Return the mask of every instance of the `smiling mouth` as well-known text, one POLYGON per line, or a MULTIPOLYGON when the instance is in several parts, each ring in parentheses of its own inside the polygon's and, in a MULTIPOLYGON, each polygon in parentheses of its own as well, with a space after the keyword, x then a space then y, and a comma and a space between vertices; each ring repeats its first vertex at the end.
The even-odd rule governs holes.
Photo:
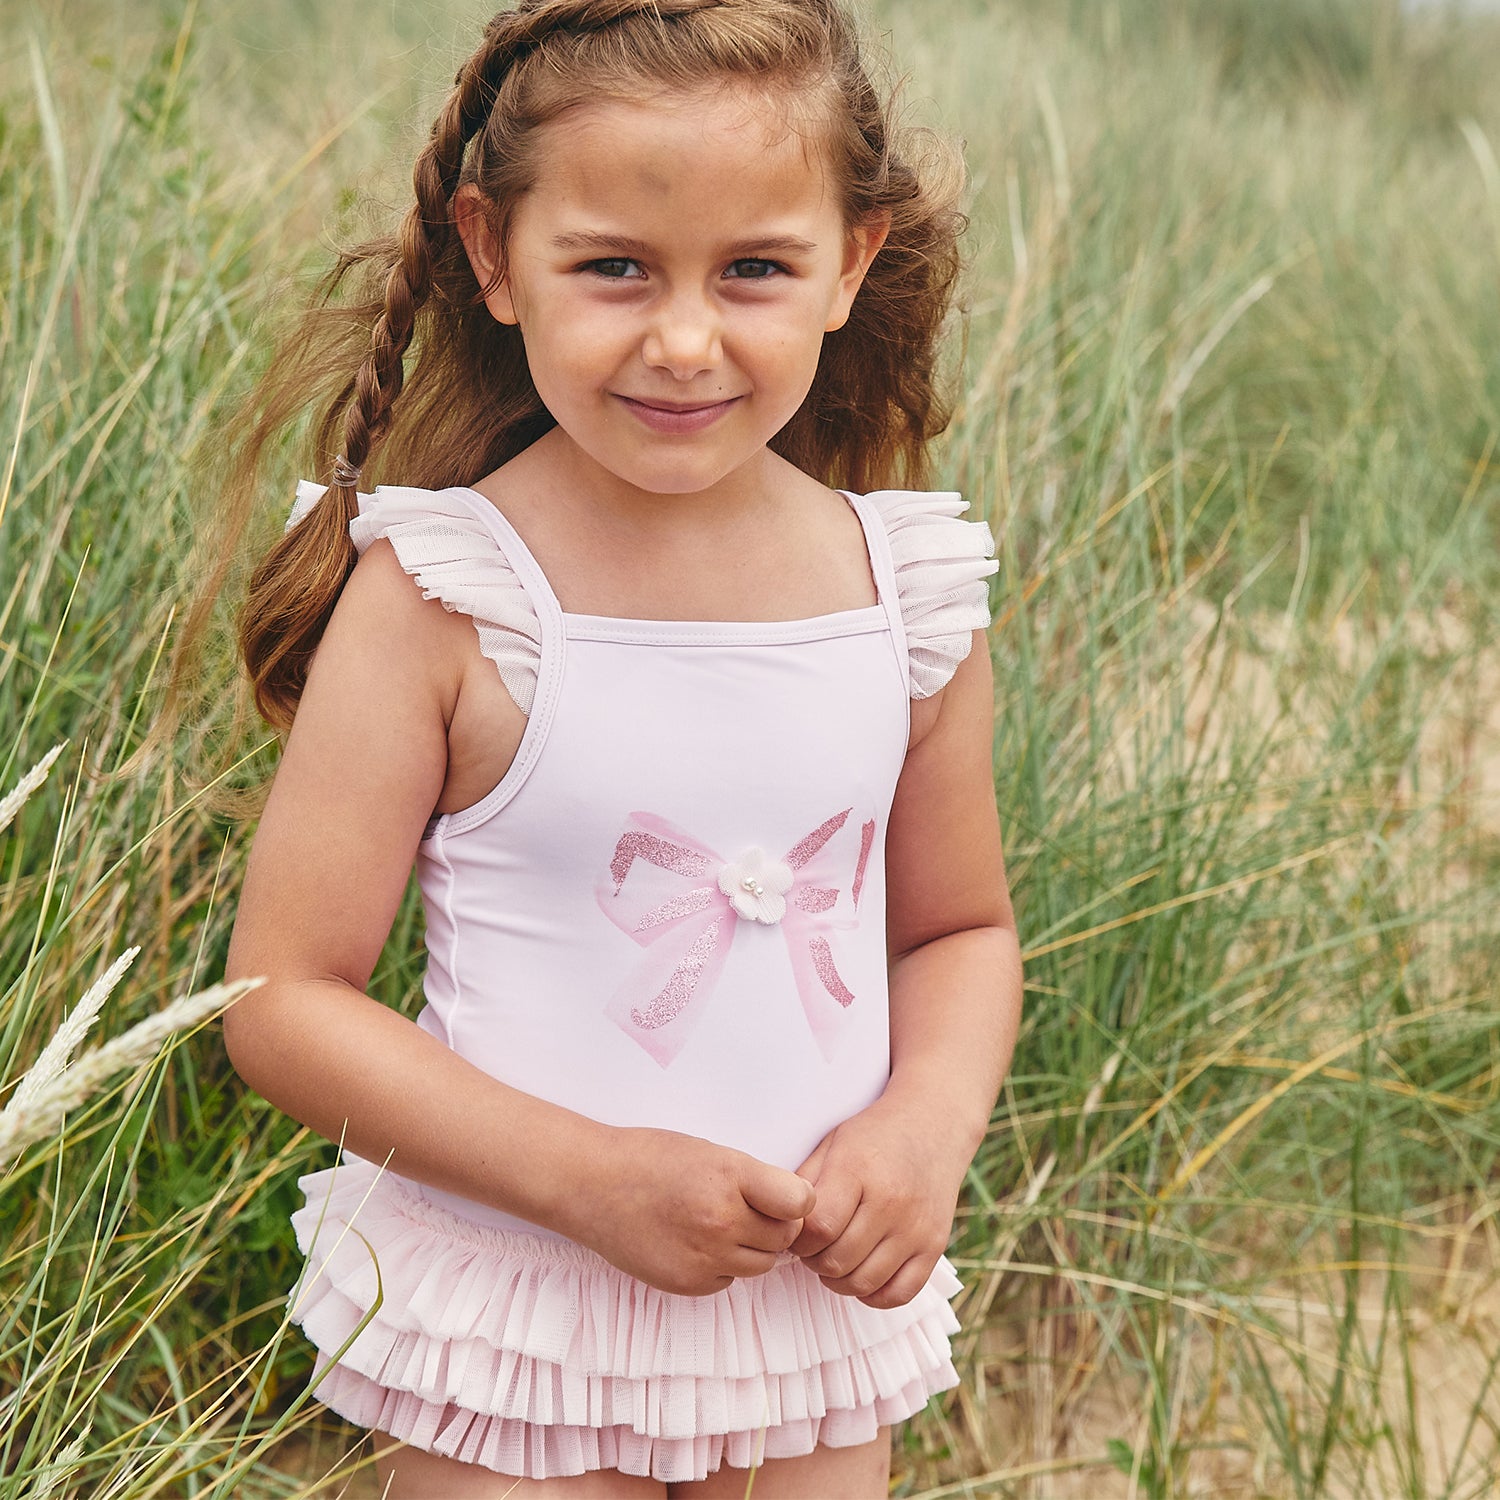
POLYGON ((643 423, 656 431, 670 433, 694 432, 709 426, 730 409, 740 398, 732 397, 713 402, 677 403, 662 401, 647 401, 618 394, 617 399, 643 423))

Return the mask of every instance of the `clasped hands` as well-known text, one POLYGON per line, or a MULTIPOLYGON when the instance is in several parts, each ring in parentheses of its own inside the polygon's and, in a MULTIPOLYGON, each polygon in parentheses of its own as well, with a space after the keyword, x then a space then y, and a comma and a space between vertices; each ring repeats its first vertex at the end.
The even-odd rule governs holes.
POLYGON ((592 1175, 586 1222, 563 1228, 618 1267, 664 1291, 687 1295, 711 1295, 738 1278, 763 1274, 788 1250, 802 1258, 830 1290, 882 1309, 901 1306, 921 1291, 946 1246, 968 1157, 957 1143, 934 1141, 931 1117, 922 1121, 883 1098, 833 1129, 794 1173, 701 1139, 662 1130, 628 1129, 617 1132, 605 1171, 592 1175))

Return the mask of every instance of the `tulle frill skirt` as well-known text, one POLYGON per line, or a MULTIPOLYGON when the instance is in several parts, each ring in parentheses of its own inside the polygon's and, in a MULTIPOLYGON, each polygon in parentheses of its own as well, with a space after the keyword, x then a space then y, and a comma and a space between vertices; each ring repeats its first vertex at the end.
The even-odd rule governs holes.
POLYGON ((959 1327, 948 1304, 960 1284, 945 1260, 909 1305, 884 1311, 829 1292, 797 1258, 785 1255, 769 1272, 704 1298, 677 1296, 652 1289, 572 1241, 500 1230, 462 1218, 422 1198, 402 1178, 355 1160, 299 1180, 307 1202, 292 1218, 307 1264, 291 1298, 293 1319, 318 1348, 318 1399, 349 1420, 424 1449, 510 1475, 538 1479, 608 1468, 674 1482, 701 1479, 724 1464, 739 1467, 872 1440, 880 1427, 912 1416, 935 1393, 957 1384, 948 1338, 959 1327))

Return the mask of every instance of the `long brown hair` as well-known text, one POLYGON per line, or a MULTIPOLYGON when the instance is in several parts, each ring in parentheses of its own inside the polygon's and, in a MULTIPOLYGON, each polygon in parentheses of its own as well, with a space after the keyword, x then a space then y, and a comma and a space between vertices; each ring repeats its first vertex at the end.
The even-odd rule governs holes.
MULTIPOLYGON (((553 425, 530 379, 520 331, 490 317, 452 219, 454 195, 467 182, 477 186, 503 251, 510 213, 535 181, 534 132, 570 108, 601 98, 636 98, 730 81, 779 92, 817 123, 842 192, 846 223, 888 215, 891 228, 842 329, 827 335, 810 394, 770 446, 811 476, 857 490, 925 480, 927 444, 949 417, 937 380, 938 341, 958 270, 960 163, 951 148, 926 134, 898 142, 892 108, 871 85, 853 28, 836 0, 522 0, 489 21, 478 49, 462 66, 413 169, 415 201, 395 232, 342 253, 310 307, 287 335, 238 424, 242 437, 221 501, 229 530, 237 538, 256 500, 258 470, 269 443, 313 405, 312 468, 331 480, 329 494, 261 560, 250 581, 238 637, 258 709, 279 730, 290 726, 316 645, 356 559, 347 528, 356 511, 355 480, 368 489, 375 475, 423 488, 471 484, 517 454, 553 425)), ((189 639, 207 623, 201 606, 186 624, 189 639)), ((228 559, 222 547, 210 588, 221 585, 228 559)))

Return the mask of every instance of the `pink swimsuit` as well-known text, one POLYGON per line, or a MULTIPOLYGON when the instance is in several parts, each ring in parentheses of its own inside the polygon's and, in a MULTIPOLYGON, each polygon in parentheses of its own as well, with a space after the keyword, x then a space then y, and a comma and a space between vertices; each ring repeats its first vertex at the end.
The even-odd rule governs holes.
MULTIPOLYGON (((829 1130, 879 1097, 889 1073, 883 840, 908 736, 908 700, 940 689, 985 623, 989 538, 954 496, 890 492, 848 498, 863 524, 880 602, 867 608, 781 623, 647 621, 564 614, 519 535, 477 492, 380 488, 350 529, 360 551, 383 535, 427 596, 473 617, 482 648, 529 719, 512 768, 478 804, 431 820, 417 858, 427 923, 424 1028, 499 1080, 608 1124, 677 1129, 795 1169, 829 1130)), ((794 1256, 709 1298, 674 1297, 634 1280, 582 1246, 490 1208, 349 1158, 301 1180, 308 1204, 293 1218, 308 1265, 293 1297, 293 1317, 320 1349, 318 1398, 356 1423, 503 1473, 538 1478, 608 1467, 670 1481, 869 1439, 955 1382, 948 1346, 957 1280, 944 1261, 911 1304, 884 1312, 829 1292, 794 1256)), ((322 492, 304 486, 294 519, 322 492)))

